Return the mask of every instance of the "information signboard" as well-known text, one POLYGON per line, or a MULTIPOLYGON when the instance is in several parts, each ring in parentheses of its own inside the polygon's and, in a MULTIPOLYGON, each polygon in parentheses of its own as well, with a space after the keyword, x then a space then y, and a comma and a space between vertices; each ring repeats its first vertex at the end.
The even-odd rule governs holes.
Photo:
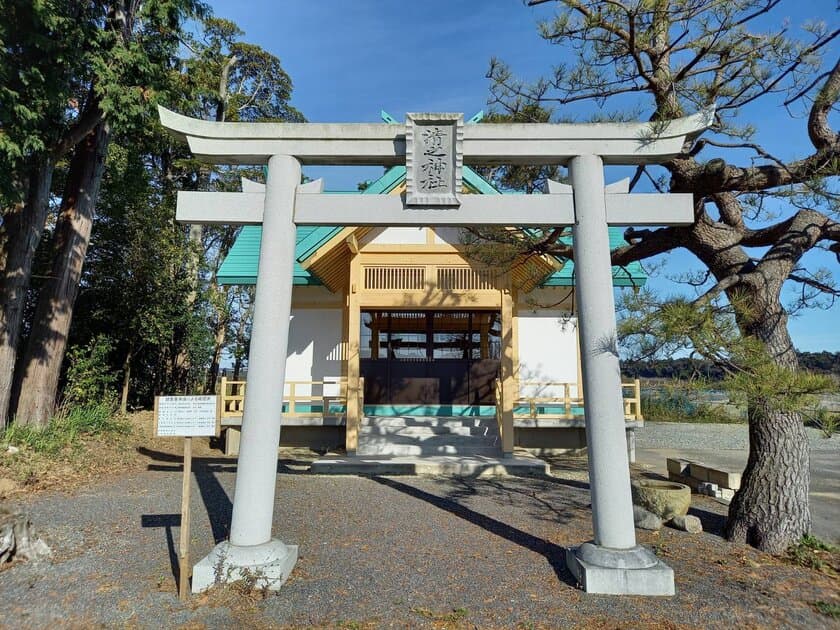
POLYGON ((204 396, 161 396, 156 399, 155 430, 156 436, 161 437, 181 436, 185 437, 206 436, 217 436, 217 397, 212 395, 204 396))

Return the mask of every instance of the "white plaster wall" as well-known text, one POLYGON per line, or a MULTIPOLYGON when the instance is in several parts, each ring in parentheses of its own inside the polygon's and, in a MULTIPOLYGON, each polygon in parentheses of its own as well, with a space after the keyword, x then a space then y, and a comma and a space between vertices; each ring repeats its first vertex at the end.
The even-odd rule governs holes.
MULTIPOLYGON (((329 395, 337 395, 339 388, 337 381, 341 378, 342 314, 340 309, 293 309, 291 315, 286 370, 286 381, 333 381, 337 384, 327 386, 323 393, 329 395)), ((295 393, 321 395, 321 386, 315 386, 314 391, 298 385, 295 393)), ((286 384, 285 393, 289 395, 289 388, 286 384)))
POLYGON ((332 292, 324 286, 314 285, 310 286, 294 286, 292 294, 292 308, 303 306, 311 307, 315 306, 319 308, 341 308, 344 302, 344 297, 341 292, 332 292))
POLYGON ((563 397, 563 387, 527 386, 526 381, 572 383, 571 396, 577 396, 578 365, 577 350, 577 319, 569 316, 562 311, 551 310, 532 312, 523 309, 519 311, 518 328, 521 395, 529 395, 551 397, 563 397))
POLYGON ((361 244, 426 244, 426 228, 422 227, 390 227, 388 228, 380 228, 373 230, 366 235, 361 244))
POLYGON ((435 230, 435 243, 440 244, 448 244, 457 246, 461 244, 461 228, 449 227, 437 227, 435 230))

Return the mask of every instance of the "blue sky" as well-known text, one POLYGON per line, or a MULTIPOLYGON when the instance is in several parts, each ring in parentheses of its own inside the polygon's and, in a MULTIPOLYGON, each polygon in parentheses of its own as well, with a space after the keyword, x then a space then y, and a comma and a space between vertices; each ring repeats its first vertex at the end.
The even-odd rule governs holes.
MULTIPOLYGON (((246 33, 244 40, 260 45, 278 56, 295 84, 293 103, 311 122, 378 121, 381 108, 401 121, 407 111, 460 111, 469 116, 486 107, 489 81, 485 78, 491 56, 506 61, 520 77, 535 78, 562 59, 563 50, 545 42, 537 36, 536 22, 552 14, 551 5, 529 9, 519 0, 424 0, 418 3, 400 0, 311 0, 307 2, 282 2, 266 0, 210 0, 216 15, 234 20, 246 33)), ((762 104, 744 113, 759 130, 757 140, 784 159, 803 155, 809 148, 803 119, 793 119, 780 107, 762 104)), ((827 310, 809 310, 791 319, 790 331, 799 350, 840 350, 840 303, 827 310)), ((839 21, 835 0, 785 1, 765 22, 767 28, 780 28, 786 18, 793 28, 810 19, 823 19, 836 25, 839 21)), ((693 257, 685 252, 676 252, 656 261, 666 263, 651 276, 651 286, 665 294, 684 290, 668 277, 700 266, 693 257)), ((324 177, 328 190, 355 189, 357 182, 379 176, 381 168, 334 168, 308 169, 309 176, 324 177)), ((818 251, 805 259, 808 268, 825 267, 840 271, 834 257, 818 251)), ((584 108, 571 108, 572 114, 585 118, 584 108)), ((623 177, 623 173, 607 173, 607 180, 623 177)))

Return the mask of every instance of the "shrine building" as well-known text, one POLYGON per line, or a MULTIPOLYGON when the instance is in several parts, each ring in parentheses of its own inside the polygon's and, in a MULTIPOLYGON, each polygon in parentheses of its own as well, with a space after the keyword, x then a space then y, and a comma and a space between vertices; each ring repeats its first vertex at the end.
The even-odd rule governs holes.
MULTIPOLYGON (((537 454, 585 449, 584 406, 576 312, 574 263, 546 255, 523 256, 507 269, 487 268, 468 257, 460 227, 408 227, 298 226, 286 370, 281 444, 330 449, 342 448, 359 456, 501 456, 523 447, 537 454), (502 392, 511 392, 505 405, 502 392), (348 395, 358 390, 358 401, 348 395)), ((245 224, 216 276, 222 285, 252 285, 256 284, 262 227, 245 224)), ((247 381, 227 371, 220 384, 227 454, 237 453, 247 381)), ((334 194, 403 195, 406 189, 406 167, 394 166, 360 192, 334 194)), ((638 381, 622 382, 629 453, 633 459, 633 430, 642 424, 638 381)), ((647 280, 639 263, 613 268, 614 287, 638 288, 647 280)), ((463 169, 463 193, 499 196, 500 192, 468 166, 463 169)), ((610 228, 611 248, 624 244, 621 228, 610 228)), ((242 189, 260 190, 261 185, 245 181, 242 189)), ((508 195, 514 207, 517 195, 508 195)))

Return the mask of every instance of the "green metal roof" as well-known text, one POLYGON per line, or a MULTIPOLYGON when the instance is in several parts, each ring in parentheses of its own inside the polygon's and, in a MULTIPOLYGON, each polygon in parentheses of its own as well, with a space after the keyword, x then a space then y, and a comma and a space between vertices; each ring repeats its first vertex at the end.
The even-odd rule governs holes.
MULTIPOLYGON (((260 226, 243 226, 217 274, 217 281, 223 285, 254 285, 256 281, 262 231, 260 226)), ((343 228, 340 226, 298 226, 295 252, 294 285, 322 285, 321 281, 299 264, 312 255, 343 228)), ((361 194, 388 194, 404 182, 406 170, 404 166, 396 166, 387 170, 384 175, 369 185, 361 194)), ((613 267, 614 287, 643 286, 647 277, 640 263, 634 262, 624 267, 613 267)), ((501 194, 494 187, 471 168, 463 166, 463 182, 476 194, 501 194)), ((566 261, 562 268, 544 280, 541 286, 574 286, 575 281, 573 261, 566 261)), ((611 250, 627 243, 620 228, 609 228, 611 250)), ((563 237, 564 242, 571 243, 571 237, 563 237)), ((360 194, 354 192, 326 194, 360 194)), ((474 119, 480 117, 479 112, 474 119)))
MULTIPOLYGON (((223 285, 251 285, 256 284, 262 229, 260 225, 249 225, 243 227, 217 273, 217 281, 223 285)), ((340 228, 326 227, 298 226, 297 231, 296 258, 311 245, 314 241, 325 242, 340 228)), ((294 285, 318 285, 322 284, 317 278, 302 268, 297 259, 294 266, 294 285)))
MULTIPOLYGON (((217 273, 217 281, 223 285, 256 285, 257 272, 262 231, 261 226, 248 225, 243 227, 217 273)), ((294 285, 322 285, 321 280, 303 268, 300 263, 313 254, 343 228, 339 226, 298 226, 296 233, 295 263, 293 281, 294 285)), ((366 188, 361 194, 386 194, 398 186, 405 179, 405 167, 399 166, 391 168, 381 177, 366 188)), ((330 194, 346 194, 344 193, 326 193, 330 194)))
MULTIPOLYGON (((613 286, 618 287, 639 287, 645 284, 647 276, 640 262, 635 261, 623 267, 613 266, 613 286)), ((574 261, 568 259, 561 269, 550 276, 543 282, 541 286, 574 286, 575 282, 574 261)), ((621 228, 614 228, 610 227, 609 232, 610 249, 613 250, 627 244, 621 228)), ((563 242, 571 244, 573 239, 569 236, 561 238, 563 242)))

